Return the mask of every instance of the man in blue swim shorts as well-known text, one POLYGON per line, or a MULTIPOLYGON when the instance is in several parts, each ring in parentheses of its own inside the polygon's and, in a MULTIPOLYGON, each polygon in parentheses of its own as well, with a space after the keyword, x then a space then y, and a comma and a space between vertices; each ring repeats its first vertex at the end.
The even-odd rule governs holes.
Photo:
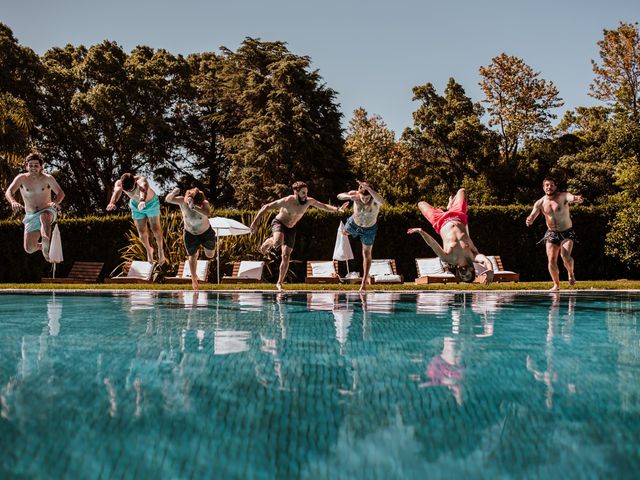
POLYGON ((25 168, 27 173, 17 175, 6 191, 5 196, 11 206, 14 213, 24 209, 25 213, 23 221, 25 226, 24 239, 24 248, 27 253, 33 253, 41 250, 45 259, 49 262, 49 249, 51 234, 51 226, 56 219, 59 205, 66 196, 53 176, 43 172, 43 159, 39 153, 30 153, 25 160, 25 168), (25 206, 16 201, 15 195, 19 190, 25 206))
POLYGON ((354 207, 353 213, 346 222, 345 228, 347 233, 356 239, 360 239, 362 245, 363 265, 363 276, 360 290, 365 291, 372 259, 372 250, 375 238, 378 228, 377 221, 377 217, 384 200, 368 183, 364 182, 358 181, 358 189, 347 192, 341 193, 336 197, 340 200, 348 200, 353 201, 354 207))
POLYGON ((160 199, 150 186, 146 177, 125 173, 115 183, 114 190, 106 211, 115 211, 116 204, 123 192, 130 198, 129 205, 132 213, 132 217, 138 231, 139 236, 145 248, 147 255, 147 261, 154 262, 154 250, 150 244, 149 233, 149 226, 158 246, 158 264, 162 265, 166 260, 163 248, 163 235, 160 218, 160 199))

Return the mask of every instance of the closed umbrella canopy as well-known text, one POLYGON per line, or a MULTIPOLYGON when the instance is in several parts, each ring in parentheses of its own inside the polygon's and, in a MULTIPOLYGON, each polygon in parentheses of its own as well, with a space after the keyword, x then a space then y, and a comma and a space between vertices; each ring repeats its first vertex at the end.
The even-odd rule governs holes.
POLYGON ((332 259, 346 262, 347 272, 349 272, 348 260, 354 259, 354 255, 343 222, 341 221, 338 227, 335 245, 332 259))
POLYGON ((335 246, 334 245, 333 259, 340 261, 346 261, 354 258, 354 256, 343 222, 341 221, 338 227, 335 246))
POLYGON ((49 260, 53 265, 53 276, 55 279, 55 272, 56 264, 63 262, 63 254, 61 241, 61 237, 58 225, 55 225, 52 235, 49 252, 49 260))
POLYGON ((209 222, 216 235, 217 267, 217 282, 220 283, 220 270, 219 251, 217 238, 225 236, 244 235, 250 233, 250 228, 238 221, 224 217, 214 217, 209 219, 209 222))

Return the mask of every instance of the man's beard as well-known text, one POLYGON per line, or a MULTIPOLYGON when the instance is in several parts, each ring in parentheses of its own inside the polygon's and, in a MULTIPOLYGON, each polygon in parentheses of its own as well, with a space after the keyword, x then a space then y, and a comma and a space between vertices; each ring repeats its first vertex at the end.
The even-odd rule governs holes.
POLYGON ((299 204, 303 205, 307 203, 308 199, 309 198, 305 198, 303 201, 298 195, 297 197, 297 201, 298 199, 299 204))

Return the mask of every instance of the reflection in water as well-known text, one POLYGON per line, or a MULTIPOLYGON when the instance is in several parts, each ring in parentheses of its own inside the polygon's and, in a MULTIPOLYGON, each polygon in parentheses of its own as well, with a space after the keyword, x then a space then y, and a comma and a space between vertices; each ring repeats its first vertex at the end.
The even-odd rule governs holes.
MULTIPOLYGON (((526 367, 528 371, 532 373, 535 380, 545 385, 545 404, 548 409, 553 408, 554 389, 554 385, 558 380, 558 373, 554 365, 554 340, 561 331, 561 339, 569 344, 571 342, 574 322, 574 314, 576 298, 574 296, 568 297, 565 314, 561 316, 561 296, 556 292, 549 294, 550 301, 544 352, 545 352, 545 367, 543 371, 538 368, 531 355, 526 355, 526 367)), ((576 391, 575 383, 569 382, 565 384, 569 393, 574 394, 576 391)))
MULTIPOLYGON (((634 452, 619 450, 616 434, 636 445, 638 437, 634 413, 638 413, 639 341, 636 300, 585 300, 573 295, 520 295, 489 292, 457 293, 430 291, 416 295, 380 292, 289 294, 186 292, 164 295, 137 292, 124 296, 90 298, 90 303, 70 296, 40 297, 5 314, 0 370, 0 417, 8 439, 14 439, 26 456, 52 469, 50 476, 64 476, 70 463, 43 452, 62 440, 66 451, 83 452, 87 448, 106 478, 119 475, 110 462, 136 466, 136 474, 147 477, 159 476, 152 459, 169 459, 169 474, 177 478, 205 476, 213 468, 203 452, 216 459, 215 467, 220 476, 337 478, 343 476, 422 478, 426 470, 441 479, 481 471, 488 477, 518 477, 578 471, 578 476, 611 476, 606 458, 624 458, 631 466, 640 460, 634 452), (103 449, 118 431, 117 449, 103 449), (603 451, 595 460, 586 452, 603 451), (560 455, 564 447, 571 462, 560 455)), ((84 470, 75 476, 92 476, 84 470)))

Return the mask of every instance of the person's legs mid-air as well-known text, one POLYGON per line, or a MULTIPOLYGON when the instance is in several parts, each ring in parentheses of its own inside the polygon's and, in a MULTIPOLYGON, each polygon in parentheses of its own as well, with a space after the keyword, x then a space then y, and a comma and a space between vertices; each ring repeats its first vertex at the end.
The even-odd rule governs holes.
POLYGON ((281 264, 280 264, 278 280, 276 286, 279 291, 283 291, 283 284, 285 280, 288 269, 292 251, 294 249, 283 243, 281 251, 281 264))
POLYGON ((368 280, 372 259, 372 251, 373 245, 365 245, 363 242, 362 246, 363 268, 363 277, 360 289, 360 291, 365 291, 366 287, 366 284, 368 280))
POLYGON ((199 290, 199 282, 197 274, 197 262, 199 255, 199 250, 197 249, 193 255, 189 255, 188 259, 191 275, 192 287, 195 291, 199 290))
POLYGON ((158 264, 160 265, 164 264, 166 260, 164 252, 163 243, 163 234, 161 224, 160 215, 148 217, 149 223, 157 245, 158 251, 158 264))
POLYGON ((145 248, 147 256, 147 261, 151 263, 153 262, 153 258, 154 250, 151 246, 149 240, 149 234, 147 222, 146 217, 141 219, 135 219, 134 222, 136 226, 140 239, 142 243, 145 248))
POLYGON ((30 254, 36 252, 41 249, 41 245, 39 241, 41 234, 40 230, 35 230, 37 231, 25 232, 24 237, 24 248, 25 252, 30 254))
POLYGON ((54 219, 53 214, 49 211, 44 210, 40 215, 40 219, 41 227, 40 232, 42 240, 41 241, 41 246, 43 255, 46 261, 49 261, 49 254, 51 235, 51 225, 54 219))
POLYGON ((571 255, 574 241, 569 239, 565 240, 561 243, 560 254, 562 259, 565 267, 568 273, 568 279, 569 285, 575 285, 576 282, 574 272, 574 260, 571 255))
POLYGON ((560 289, 560 282, 558 262, 558 258, 560 251, 560 245, 557 245, 551 242, 546 242, 546 250, 548 261, 548 269, 553 282, 553 286, 551 290, 556 291, 560 289))

